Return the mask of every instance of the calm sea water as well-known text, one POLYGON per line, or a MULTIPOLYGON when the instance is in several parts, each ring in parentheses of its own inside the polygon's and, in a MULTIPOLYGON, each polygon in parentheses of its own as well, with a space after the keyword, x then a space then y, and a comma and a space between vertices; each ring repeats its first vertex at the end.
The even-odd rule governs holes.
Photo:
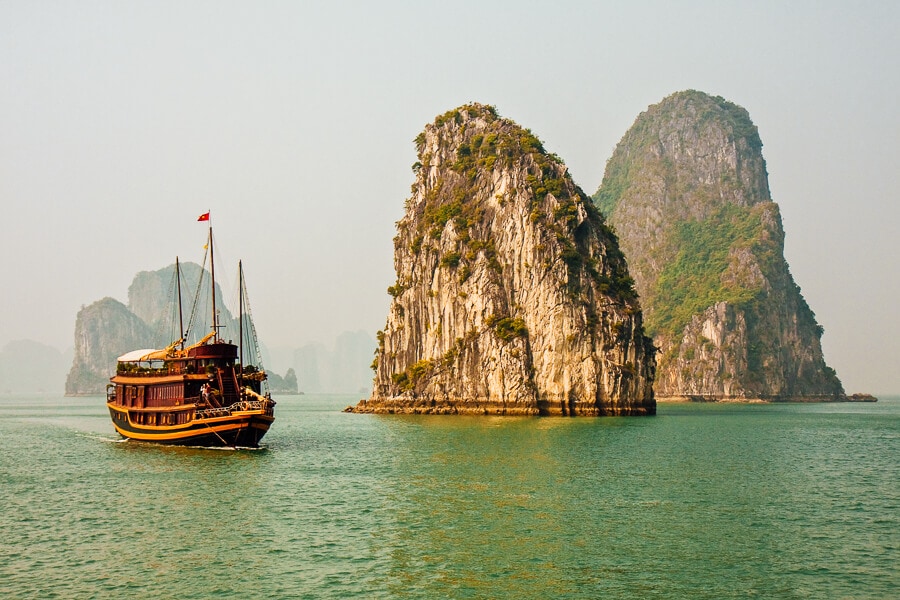
POLYGON ((275 425, 258 451, 169 448, 117 441, 101 398, 0 397, 0 597, 7 598, 788 598, 897 598, 900 590, 900 398, 886 398, 876 404, 780 405, 660 405, 658 417, 599 419, 352 416, 339 411, 356 397, 297 396, 280 398, 275 425))

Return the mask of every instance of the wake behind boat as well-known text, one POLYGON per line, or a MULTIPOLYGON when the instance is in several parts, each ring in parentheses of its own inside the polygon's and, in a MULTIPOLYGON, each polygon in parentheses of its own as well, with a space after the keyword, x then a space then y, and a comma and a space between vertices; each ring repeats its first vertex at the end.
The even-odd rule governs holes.
MULTIPOLYGON (((239 262, 240 299, 239 346, 221 339, 215 299, 215 274, 212 230, 210 226, 208 245, 210 260, 212 307, 212 330, 196 343, 185 346, 186 336, 182 321, 180 264, 176 258, 175 275, 177 279, 180 338, 162 350, 148 349, 136 350, 118 357, 116 372, 107 388, 107 405, 115 428, 124 438, 166 444, 206 446, 256 447, 274 421, 274 401, 268 391, 263 368, 244 363, 244 309, 246 296, 242 268, 239 262)), ((258 351, 252 320, 248 330, 254 339, 253 347, 258 351)), ((208 212, 198 220, 209 220, 208 212)))

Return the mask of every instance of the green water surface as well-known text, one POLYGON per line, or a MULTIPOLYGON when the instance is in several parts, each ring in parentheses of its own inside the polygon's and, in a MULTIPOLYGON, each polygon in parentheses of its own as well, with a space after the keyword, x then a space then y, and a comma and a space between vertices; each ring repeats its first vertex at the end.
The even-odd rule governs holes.
POLYGON ((172 448, 118 441, 101 398, 0 397, 0 598, 893 598, 900 588, 900 398, 884 398, 878 404, 660 405, 656 418, 522 418, 352 415, 339 412, 357 397, 307 396, 279 397, 275 423, 259 451, 172 448))

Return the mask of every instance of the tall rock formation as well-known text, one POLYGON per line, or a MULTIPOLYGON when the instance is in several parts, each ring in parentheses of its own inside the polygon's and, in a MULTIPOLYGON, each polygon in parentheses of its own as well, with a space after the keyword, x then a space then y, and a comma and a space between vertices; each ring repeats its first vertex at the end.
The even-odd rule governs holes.
POLYGON ((547 153, 533 133, 499 117, 492 107, 472 103, 438 117, 416 140, 419 160, 414 166, 416 178, 395 238, 396 283, 388 289, 393 298, 374 364, 376 372, 372 396, 350 410, 376 412, 602 415, 652 414, 656 411, 652 388, 654 364, 652 341, 643 334, 641 310, 618 243, 587 196, 572 181, 559 157, 547 153))
MULTIPOLYGON (((128 290, 128 307, 131 312, 147 324, 155 334, 151 344, 163 347, 178 338, 178 304, 172 300, 177 296, 174 264, 155 271, 143 271, 136 274, 128 290)), ((191 309, 196 299, 196 306, 193 310, 195 320, 194 331, 200 331, 201 336, 207 333, 211 325, 211 301, 209 290, 210 273, 198 264, 184 261, 180 264, 181 276, 181 303, 184 308, 184 325, 188 325, 191 309)), ((220 332, 223 338, 238 340, 239 322, 228 309, 223 299, 222 288, 216 283, 216 296, 218 321, 222 328, 220 332)))
POLYGON ((658 399, 693 399, 844 400, 844 390, 834 371, 824 363, 820 342, 822 330, 791 276, 783 254, 784 234, 778 207, 771 199, 760 137, 746 110, 728 101, 696 91, 677 92, 640 115, 618 145, 607 164, 604 179, 593 199, 615 230, 627 259, 645 312, 647 330, 660 350, 655 390, 658 399))
POLYGON ((113 298, 104 298, 80 310, 76 318, 73 363, 66 380, 65 391, 67 395, 99 394, 103 392, 115 367, 117 357, 129 351, 146 347, 152 333, 149 327, 123 304, 113 298))
MULTIPOLYGON (((104 298, 79 311, 76 319, 73 362, 64 386, 66 395, 102 394, 115 368, 117 357, 129 351, 145 348, 163 348, 178 338, 180 333, 177 309, 173 264, 157 271, 138 273, 129 288, 129 307, 111 298, 104 298)), ((185 307, 184 324, 188 326, 190 310, 200 279, 202 268, 194 263, 182 263, 182 302, 185 307)), ((203 298, 201 288, 191 341, 195 341, 209 332, 211 308, 208 291, 203 298)), ((222 293, 217 283, 216 288, 219 322, 225 326, 221 335, 225 338, 238 339, 238 323, 222 302, 222 293)))

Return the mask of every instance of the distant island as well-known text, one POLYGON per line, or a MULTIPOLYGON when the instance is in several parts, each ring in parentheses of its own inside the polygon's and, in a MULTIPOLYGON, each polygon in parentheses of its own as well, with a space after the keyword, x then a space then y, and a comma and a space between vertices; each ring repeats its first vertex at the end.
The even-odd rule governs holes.
MULTIPOLYGON (((128 306, 112 298, 103 298, 80 310, 76 319, 72 365, 65 383, 65 395, 95 395, 104 393, 111 373, 115 370, 117 357, 132 350, 151 347, 163 348, 179 337, 173 328, 175 314, 169 310, 173 296, 174 264, 159 270, 139 272, 134 278, 128 290, 129 302, 128 306)), ((203 269, 197 263, 181 263, 183 281, 182 300, 186 306, 188 291, 196 288, 203 269)), ((269 385, 273 392, 297 393, 296 373, 288 371, 284 377, 269 372, 269 385)), ((221 292, 217 284, 216 293, 219 298, 220 323, 236 337, 239 328, 236 320, 221 301, 221 292)))
POLYGON ((855 393, 850 395, 848 399, 851 402, 877 402, 878 398, 870 394, 860 393, 855 393))

